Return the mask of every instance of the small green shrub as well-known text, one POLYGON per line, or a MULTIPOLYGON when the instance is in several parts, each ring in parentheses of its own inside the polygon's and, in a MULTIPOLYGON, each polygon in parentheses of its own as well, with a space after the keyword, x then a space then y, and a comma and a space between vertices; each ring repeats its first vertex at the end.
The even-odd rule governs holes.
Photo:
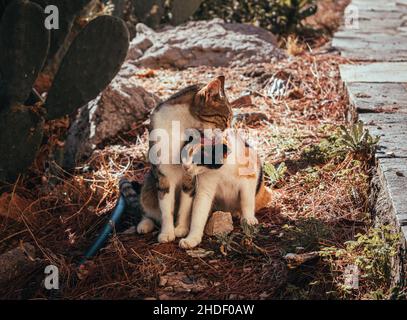
POLYGON ((357 159, 366 160, 370 158, 375 150, 377 144, 379 140, 378 136, 373 136, 370 134, 368 129, 364 128, 364 122, 360 121, 352 125, 351 125, 349 129, 344 126, 340 126, 338 130, 334 131, 334 133, 323 139, 317 144, 311 145, 305 148, 302 152, 302 158, 306 161, 314 163, 325 163, 334 158, 338 158, 338 160, 344 160, 346 154, 350 152, 357 159))
POLYGON ((264 172, 271 186, 275 186, 278 182, 282 180, 287 170, 287 168, 284 162, 283 162, 276 168, 273 164, 269 164, 269 163, 264 164, 264 172))
POLYGON ((224 256, 228 256, 229 254, 248 255, 259 255, 259 254, 267 256, 265 250, 256 244, 255 240, 261 238, 266 237, 259 234, 262 229, 262 225, 249 225, 244 218, 241 223, 242 232, 233 232, 229 234, 222 234, 216 235, 216 241, 219 246, 219 250, 224 256))
POLYGON ((343 149, 351 152, 357 155, 364 157, 370 157, 374 151, 378 142, 379 142, 379 137, 377 136, 374 137, 370 134, 368 129, 364 128, 364 125, 362 121, 358 121, 358 122, 352 125, 349 129, 344 126, 340 126, 341 132, 341 139, 340 141, 343 147, 343 149))
POLYGON ((194 20, 204 20, 214 18, 221 18, 228 22, 248 23, 265 28, 276 34, 283 35, 294 33, 298 33, 303 27, 303 20, 308 17, 316 13, 317 7, 314 0, 205 0, 194 16, 194 20))
POLYGON ((356 265, 360 271, 360 291, 365 294, 365 298, 383 298, 389 296, 390 292, 385 291, 391 284, 391 260, 397 254, 399 243, 399 234, 394 232, 392 227, 387 225, 369 229, 366 234, 356 234, 355 240, 346 242, 344 248, 328 247, 321 249, 320 254, 329 265, 335 276, 338 289, 343 295, 347 296, 352 295, 351 289, 344 286, 342 276, 345 267, 351 265, 356 265))
POLYGON ((343 146, 341 145, 339 131, 337 130, 326 138, 323 139, 317 144, 310 145, 303 149, 301 157, 305 161, 313 163, 325 163, 336 157, 341 158, 338 160, 343 160, 346 153, 343 149, 343 146))

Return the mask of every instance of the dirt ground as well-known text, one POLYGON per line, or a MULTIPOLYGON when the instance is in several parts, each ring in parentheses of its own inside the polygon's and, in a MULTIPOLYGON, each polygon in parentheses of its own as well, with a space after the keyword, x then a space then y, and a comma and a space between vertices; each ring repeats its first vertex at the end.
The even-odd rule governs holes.
MULTIPOLYGON (((236 127, 256 130, 258 138, 256 145, 267 168, 268 183, 273 192, 273 200, 270 207, 257 214, 261 226, 246 231, 234 220, 235 229, 229 237, 205 237, 198 250, 188 252, 178 247, 178 243, 157 244, 157 231, 148 235, 138 235, 128 226, 118 229, 109 243, 97 256, 79 270, 76 263, 107 220, 118 196, 118 179, 124 175, 141 183, 148 169, 146 154, 148 137, 145 123, 136 123, 131 131, 124 133, 105 147, 99 150, 73 173, 67 173, 49 160, 50 151, 58 145, 69 123, 68 119, 48 123, 48 143, 44 145, 36 161, 25 178, 21 178, 14 186, 7 186, 12 199, 8 204, 14 218, 0 217, 0 254, 16 247, 23 241, 33 244, 41 261, 35 269, 9 284, 0 288, 0 298, 121 299, 320 299, 343 298, 344 294, 338 287, 343 269, 317 253, 326 248, 346 248, 345 241, 354 240, 357 233, 366 233, 370 225, 368 202, 370 164, 348 155, 335 152, 338 141, 338 126, 346 123, 347 99, 339 77, 338 64, 346 62, 337 52, 330 52, 323 37, 308 46, 300 41, 296 43, 291 39, 287 45, 288 58, 267 64, 245 67, 240 69, 203 67, 182 70, 140 70, 134 76, 144 88, 164 99, 186 86, 198 82, 205 82, 217 75, 226 75, 226 92, 231 100, 250 93, 253 105, 236 110, 237 120, 236 127), (44 268, 49 263, 59 267, 61 279, 58 294, 52 294, 43 288, 44 268), (281 96, 271 96, 271 85, 276 78, 283 80, 285 85, 281 96), (298 266, 285 256, 290 253, 297 254, 297 259, 310 252, 313 258, 298 266), (272 168, 283 163, 287 168, 275 179, 272 168)), ((351 293, 347 297, 362 298, 368 288, 362 281, 360 291, 351 293)))

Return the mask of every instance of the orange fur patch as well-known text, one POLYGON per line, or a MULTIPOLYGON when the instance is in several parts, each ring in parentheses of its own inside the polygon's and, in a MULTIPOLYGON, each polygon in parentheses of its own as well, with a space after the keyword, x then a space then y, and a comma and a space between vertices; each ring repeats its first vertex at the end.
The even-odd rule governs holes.
POLYGON ((263 208, 268 207, 271 201, 272 197, 272 193, 270 189, 264 185, 264 182, 262 182, 260 188, 260 189, 256 196, 255 206, 255 210, 256 212, 262 209, 263 208))

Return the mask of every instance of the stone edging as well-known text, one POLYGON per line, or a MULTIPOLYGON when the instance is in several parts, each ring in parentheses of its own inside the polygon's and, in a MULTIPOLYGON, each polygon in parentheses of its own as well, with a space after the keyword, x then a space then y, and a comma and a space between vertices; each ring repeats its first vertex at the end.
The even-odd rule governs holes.
MULTIPOLYGON (((376 222, 391 222, 402 232, 402 244, 399 256, 394 260, 394 283, 406 282, 407 214, 407 0, 392 0, 384 2, 380 0, 352 0, 347 9, 348 14, 352 14, 357 21, 355 25, 347 28, 345 25, 335 34, 332 45, 339 50, 344 57, 350 59, 353 63, 340 66, 341 77, 347 90, 351 106, 350 121, 362 120, 373 135, 377 135, 381 137, 375 157, 376 163, 376 174, 372 183, 372 204, 376 222)), ((349 21, 348 16, 345 20, 349 21)))

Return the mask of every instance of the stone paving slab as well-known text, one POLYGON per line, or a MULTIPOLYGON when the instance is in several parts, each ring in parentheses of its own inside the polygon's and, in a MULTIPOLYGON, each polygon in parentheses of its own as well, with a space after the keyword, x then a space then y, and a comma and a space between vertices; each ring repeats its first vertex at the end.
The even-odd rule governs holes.
POLYGON ((399 225, 399 227, 404 227, 403 230, 404 234, 407 238, 407 217, 407 204, 406 197, 407 189, 406 191, 407 183, 407 159, 379 159, 379 174, 383 184, 387 186, 387 190, 395 211, 396 221, 399 225))
POLYGON ((382 59, 384 57, 387 61, 387 52, 395 51, 403 54, 403 51, 407 51, 407 36, 386 35, 378 36, 367 35, 363 38, 357 37, 339 38, 333 39, 332 45, 338 49, 342 50, 346 53, 348 50, 352 50, 363 49, 365 52, 370 53, 370 51, 383 51, 382 59))
POLYGON ((341 55, 345 58, 361 61, 376 61, 381 60, 382 57, 385 56, 385 61, 394 62, 402 62, 407 61, 407 52, 399 50, 394 50, 390 51, 383 48, 381 48, 373 51, 370 47, 366 49, 353 49, 345 51, 341 55))
POLYGON ((407 159, 407 114, 403 114, 393 113, 389 114, 377 113, 359 113, 359 119, 364 122, 372 135, 380 136, 380 140, 378 144, 378 150, 375 157, 379 159, 384 158, 403 158, 407 159))
MULTIPOLYGON (((358 32, 355 32, 351 30, 340 30, 335 33, 335 37, 332 42, 334 44, 339 42, 342 38, 351 39, 357 39, 363 42, 372 42, 379 43, 384 41, 388 38, 394 39, 397 41, 401 41, 407 38, 407 29, 406 33, 402 33, 396 30, 392 34, 388 32, 384 32, 382 31, 374 34, 358 32)), ((332 46, 336 47, 335 45, 332 46)))
POLYGON ((369 11, 367 10, 384 11, 403 11, 407 10, 407 8, 405 8, 405 1, 403 0, 352 0, 351 5, 358 7, 359 10, 364 10, 369 11))
POLYGON ((338 38, 343 37, 356 37, 361 38, 366 36, 370 36, 391 35, 395 36, 397 35, 406 36, 407 34, 407 27, 406 25, 402 25, 394 29, 390 29, 382 30, 384 29, 376 30, 374 31, 374 35, 373 35, 371 30, 367 29, 352 29, 343 27, 343 28, 338 29, 338 30, 335 34, 335 36, 334 41, 338 36, 338 38))
POLYGON ((407 34, 396 34, 392 35, 387 33, 367 34, 357 33, 353 33, 345 31, 337 32, 333 40, 332 45, 337 48, 344 49, 352 49, 356 48, 365 47, 370 44, 376 45, 375 50, 378 44, 399 45, 402 47, 399 47, 405 49, 407 38, 407 34))
POLYGON ((348 82, 370 82, 389 83, 387 82, 400 83, 407 82, 407 62, 378 62, 374 63, 359 65, 341 65, 340 70, 341 76, 343 81, 348 82))
POLYGON ((350 102, 359 113, 378 112, 388 112, 407 113, 407 84, 397 83, 369 83, 349 82, 346 86, 350 102))
POLYGON ((403 25, 402 20, 400 19, 383 20, 369 19, 364 19, 359 17, 359 20, 358 29, 354 30, 357 32, 382 32, 388 30, 394 30, 403 25))
POLYGON ((384 21, 386 20, 390 21, 397 20, 401 20, 405 14, 406 13, 402 11, 397 9, 394 11, 388 11, 368 10, 364 10, 363 7, 358 7, 358 13, 359 19, 366 20, 384 21))
MULTIPOLYGON (((404 235, 403 246, 407 249, 407 0, 352 0, 348 9, 354 14, 357 7, 359 28, 348 28, 344 26, 335 34, 332 45, 340 51, 341 55, 357 63, 340 65, 340 73, 348 93, 350 103, 353 107, 352 114, 353 119, 357 118, 363 121, 372 135, 377 135, 381 137, 376 154, 377 176, 380 181, 379 191, 385 195, 385 201, 390 205, 382 210, 377 206, 380 215, 392 217, 404 235), (360 61, 376 61, 369 63, 360 63, 360 61)), ((400 263, 406 265, 406 259, 401 259, 400 263)), ((399 274, 403 276, 401 270, 399 274)))

